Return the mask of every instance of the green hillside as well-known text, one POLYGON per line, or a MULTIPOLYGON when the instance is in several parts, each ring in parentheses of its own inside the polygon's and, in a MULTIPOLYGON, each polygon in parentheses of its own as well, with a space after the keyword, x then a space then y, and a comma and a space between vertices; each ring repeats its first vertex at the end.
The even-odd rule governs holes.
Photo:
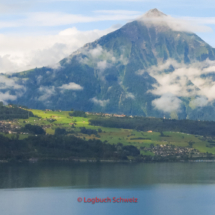
MULTIPOLYGON (((138 117, 138 118, 106 116, 97 114, 89 113, 84 117, 72 116, 75 112, 71 111, 30 110, 37 117, 31 117, 25 120, 21 119, 15 119, 10 122, 10 128, 8 128, 11 132, 4 132, 0 131, 2 135, 9 139, 2 139, 0 149, 10 157, 12 152, 7 150, 8 142, 12 141, 9 145, 15 147, 15 141, 22 141, 18 144, 21 148, 14 148, 18 152, 13 152, 16 157, 25 159, 33 157, 37 157, 41 159, 102 159, 118 160, 117 159, 148 161, 177 161, 191 159, 212 159, 215 155, 215 136, 213 132, 214 122, 203 122, 187 121, 187 131, 180 131, 184 124, 179 120, 168 120, 169 127, 163 127, 156 122, 163 122, 162 119, 138 117), (94 151, 81 153, 81 151, 74 154, 75 150, 72 145, 74 141, 80 144, 80 150, 86 150, 89 144, 97 144, 92 150, 96 150, 109 144, 113 145, 116 148, 112 148, 109 154, 104 154, 102 150, 97 156, 94 151), (38 133, 36 129, 29 130, 29 124, 42 128, 47 133, 45 135, 38 133), (133 155, 131 150, 139 150, 140 155, 133 155), (193 134, 189 133, 193 128, 194 123, 197 125, 193 134), (105 126, 94 126, 99 122, 105 126), (142 121, 143 127, 139 127, 139 121, 142 121), (68 152, 65 151, 65 147, 70 147, 68 152), (107 121, 112 122, 107 126, 107 121), (4 142, 7 143, 7 146, 4 146, 4 142), (172 122, 176 126, 171 126, 172 122), (130 149, 131 145, 135 149, 130 149), (112 123, 117 121, 121 123, 112 123), (126 128, 129 124, 130 128, 126 128), (27 150, 25 147, 27 143, 27 150), (128 149, 122 147, 129 147, 128 149)), ((8 120, 1 121, 2 125, 8 125, 8 120)))

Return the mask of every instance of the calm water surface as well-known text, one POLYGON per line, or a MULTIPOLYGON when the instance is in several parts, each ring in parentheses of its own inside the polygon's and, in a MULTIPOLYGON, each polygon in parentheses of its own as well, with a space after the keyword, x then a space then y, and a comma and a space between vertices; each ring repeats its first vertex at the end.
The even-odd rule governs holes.
POLYGON ((69 214, 74 215, 122 215, 143 214, 150 215, 192 215, 215 214, 215 163, 150 163, 146 164, 142 163, 125 163, 127 164, 117 163, 111 164, 103 163, 99 164, 95 163, 37 163, 33 164, 0 164, 0 215, 65 215, 69 214), (105 198, 109 197, 112 201, 111 203, 84 203, 84 198, 105 198), (113 203, 112 197, 121 198, 137 198, 139 203, 113 203), (82 198, 82 202, 77 201, 78 196, 82 198))

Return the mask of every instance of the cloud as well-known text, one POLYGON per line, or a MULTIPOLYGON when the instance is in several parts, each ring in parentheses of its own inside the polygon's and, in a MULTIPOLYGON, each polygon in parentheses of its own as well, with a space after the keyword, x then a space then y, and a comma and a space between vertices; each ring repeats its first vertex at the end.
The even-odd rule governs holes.
POLYGON ((111 10, 108 13, 107 9, 104 13, 97 11, 94 15, 90 16, 87 16, 79 14, 73 14, 61 12, 35 12, 27 13, 23 14, 24 18, 17 17, 16 19, 12 20, 10 20, 0 21, 0 28, 17 27, 34 27, 38 26, 42 27, 47 26, 51 27, 52 26, 56 26, 69 25, 77 23, 85 23, 103 21, 109 21, 132 20, 136 18, 136 17, 141 14, 139 12, 129 11, 115 10, 117 11, 111 10))
POLYGON ((105 81, 105 77, 104 73, 107 68, 110 68, 115 66, 115 65, 121 63, 119 64, 127 65, 129 61, 125 55, 124 57, 124 54, 123 47, 121 47, 122 54, 119 56, 115 55, 114 52, 110 51, 108 51, 104 48, 103 48, 99 45, 97 45, 94 49, 90 49, 82 50, 85 55, 87 56, 86 58, 81 60, 81 61, 89 66, 93 67, 98 70, 97 71, 98 77, 101 79, 99 80, 105 81))
POLYGON ((43 94, 37 99, 40 101, 42 101, 47 102, 47 101, 51 96, 55 95, 56 92, 54 86, 49 87, 45 87, 43 86, 38 89, 41 94, 43 94))
POLYGON ((101 70, 105 70, 107 68, 111 66, 108 64, 106 60, 103 61, 101 61, 97 63, 97 69, 101 70))
POLYGON ((135 98, 135 96, 131 93, 127 92, 126 94, 126 98, 136 99, 135 98))
POLYGON ((159 17, 152 17, 154 16, 146 17, 147 14, 142 16, 137 20, 147 25, 165 26, 170 28, 174 31, 178 31, 195 32, 210 32, 214 31, 209 27, 202 24, 209 24, 207 23, 200 22, 200 18, 198 19, 194 19, 183 17, 178 18, 174 18, 170 16, 167 15, 159 17))
POLYGON ((11 77, 12 78, 8 78, 2 75, 0 75, 0 89, 14 89, 18 90, 19 89, 23 89, 23 90, 25 89, 24 86, 20 85, 16 83, 16 79, 11 77))
MULTIPOLYGON (((111 68, 115 64, 120 62, 121 63, 125 66, 128 62, 128 60, 123 54, 119 56, 121 57, 114 56, 114 54, 112 51, 108 51, 105 49, 104 49, 99 45, 98 45, 94 48, 93 49, 88 46, 82 48, 75 53, 73 54, 77 54, 81 53, 85 55, 85 57, 79 57, 79 61, 82 63, 86 64, 99 70, 100 70, 99 74, 100 78, 104 79, 103 75, 103 71, 108 68, 111 68)), ((71 55, 68 59, 68 64, 70 61, 70 59, 75 55, 71 55)))
POLYGON ((170 93, 167 93, 163 95, 159 98, 152 101, 152 105, 157 109, 162 111, 170 113, 175 111, 180 112, 180 109, 182 101, 174 95, 170 93))
POLYGON ((200 97, 198 97, 191 101, 189 105, 194 108, 197 107, 203 107, 209 104, 207 103, 209 102, 207 98, 202 96, 200 97))
POLYGON ((107 50, 102 48, 100 45, 95 46, 97 47, 91 48, 90 46, 86 46, 80 49, 69 57, 67 61, 69 63, 72 58, 74 55, 82 53, 84 56, 85 57, 78 56, 78 59, 80 63, 86 64, 91 67, 92 67, 97 70, 97 74, 100 79, 101 80, 105 81, 105 78, 104 73, 105 69, 113 67, 116 64, 114 63, 123 62, 124 64, 125 60, 126 62, 125 57, 121 56, 117 58, 118 57, 115 57, 113 52, 111 51, 107 51, 107 50))
POLYGON ((95 104, 102 106, 100 107, 104 107, 109 103, 109 99, 107 100, 99 100, 95 97, 90 100, 95 104))
POLYGON ((98 61, 96 62, 101 62, 107 60, 105 61, 115 62, 116 60, 116 59, 113 54, 112 51, 108 51, 105 49, 104 49, 99 45, 97 45, 94 49, 84 50, 84 53, 94 60, 98 61))
POLYGON ((17 67, 17 66, 16 62, 14 62, 10 59, 10 55, 7 54, 7 55, 0 56, 0 73, 4 73, 6 71, 16 71, 17 67))
POLYGON ((189 21, 193 23, 203 24, 207 24, 214 25, 215 23, 215 17, 182 17, 180 18, 186 21, 189 21))
MULTIPOLYGON (((206 105, 211 101, 215 100, 215 61, 206 60, 202 62, 195 62, 188 65, 182 64, 184 63, 179 63, 172 59, 168 59, 165 63, 150 67, 146 70, 139 70, 135 73, 138 75, 143 75, 146 71, 151 76, 157 80, 157 83, 153 85, 154 89, 149 91, 153 94, 161 96, 162 100, 166 99, 168 94, 175 95, 170 97, 172 102, 172 98, 189 97, 196 98, 191 101, 190 105, 197 107, 202 107, 206 105), (174 68, 173 71, 163 72, 171 67, 174 68)), ((154 103, 155 107, 159 109, 163 106, 158 103, 154 103)), ((160 101, 159 99, 155 101, 160 101)))
POLYGON ((7 77, 3 75, 0 75, 0 90, 3 92, 0 92, 0 101, 2 101, 7 104, 7 101, 13 101, 17 99, 17 97, 21 97, 25 91, 27 89, 22 85, 17 83, 17 78, 10 77, 10 78, 7 77), (10 92, 11 90, 15 90, 15 95, 11 95, 10 92))
POLYGON ((5 92, 5 93, 0 92, 0 101, 1 101, 6 104, 7 104, 7 101, 11 100, 12 101, 17 99, 17 96, 15 95, 10 95, 10 93, 9 92, 5 92))
POLYGON ((60 87, 58 87, 59 89, 68 90, 83 90, 83 87, 73 82, 68 83, 70 84, 65 84, 60 87))
MULTIPOLYGON (((79 48, 83 46, 87 43, 92 42, 104 35, 105 35, 117 29, 113 27, 103 30, 81 31, 77 30, 75 27, 61 31, 55 35, 29 36, 12 36, 0 35, 0 44, 1 48, 0 53, 0 73, 5 73, 18 72, 31 69, 36 67, 40 67, 47 66, 54 68, 59 68, 60 64, 57 64, 60 60, 68 56, 79 48)), ((96 53, 91 53, 92 55, 96 55, 96 53)))
POLYGON ((97 10, 95 11, 94 12, 94 13, 105 14, 115 14, 120 15, 118 14, 123 15, 137 15, 143 12, 137 11, 122 10, 97 10))
MULTIPOLYGON (((177 96, 188 97, 200 95, 205 96, 210 100, 215 99, 215 95, 212 94, 215 82, 211 77, 211 74, 215 74, 215 61, 207 60, 203 62, 196 62, 189 65, 181 64, 171 59, 163 64, 156 66, 151 67, 147 70, 149 74, 157 80, 158 84, 154 85, 155 89, 151 91, 153 94, 160 95, 170 92, 177 96), (175 71, 167 73, 161 71, 169 68, 169 66, 173 66, 175 71)), ((142 74, 139 70, 137 74, 142 74)))
MULTIPOLYGON (((50 102, 48 101, 50 97, 56 95, 57 92, 56 91, 57 89, 53 86, 48 87, 44 86, 42 86, 37 90, 39 91, 41 95, 38 99, 40 101, 42 101, 48 103, 50 102)), ((65 84, 59 87, 58 88, 62 90, 84 90, 82 89, 84 88, 79 85, 73 82, 68 83, 70 84, 65 84)))

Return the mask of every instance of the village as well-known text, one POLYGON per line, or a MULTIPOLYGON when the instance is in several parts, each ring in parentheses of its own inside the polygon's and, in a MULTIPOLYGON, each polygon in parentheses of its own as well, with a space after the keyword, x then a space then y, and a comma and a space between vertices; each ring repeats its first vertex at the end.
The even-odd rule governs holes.
POLYGON ((154 153, 155 156, 167 157, 171 157, 173 156, 176 158, 191 158, 204 157, 205 155, 204 153, 200 153, 198 150, 191 147, 182 147, 176 146, 169 144, 158 145, 158 143, 155 147, 154 144, 151 144, 150 147, 141 147, 142 150, 154 153))
POLYGON ((15 131, 18 129, 20 129, 20 127, 13 124, 15 123, 12 121, 0 121, 0 133, 11 134, 13 133, 14 134, 18 133, 15 131))

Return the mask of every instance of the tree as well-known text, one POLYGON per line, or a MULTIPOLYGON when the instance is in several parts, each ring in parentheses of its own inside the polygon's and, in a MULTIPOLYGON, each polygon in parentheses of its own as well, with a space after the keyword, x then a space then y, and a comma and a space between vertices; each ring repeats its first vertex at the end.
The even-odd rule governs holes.
POLYGON ((40 126, 36 125, 26 124, 25 126, 25 130, 26 130, 31 133, 35 134, 39 134, 37 135, 42 134, 40 135, 46 134, 45 130, 40 126))
POLYGON ((84 111, 74 111, 71 113, 69 113, 70 116, 81 117, 87 117, 84 111))
POLYGON ((160 136, 163 137, 165 136, 161 130, 160 132, 160 136))
POLYGON ((152 144, 154 143, 150 144, 150 148, 154 148, 154 144, 152 144))
POLYGON ((67 133, 65 129, 63 128, 56 128, 55 131, 55 135, 65 135, 67 133))
POLYGON ((190 148, 192 148, 194 143, 196 142, 190 141, 188 143, 190 148))

